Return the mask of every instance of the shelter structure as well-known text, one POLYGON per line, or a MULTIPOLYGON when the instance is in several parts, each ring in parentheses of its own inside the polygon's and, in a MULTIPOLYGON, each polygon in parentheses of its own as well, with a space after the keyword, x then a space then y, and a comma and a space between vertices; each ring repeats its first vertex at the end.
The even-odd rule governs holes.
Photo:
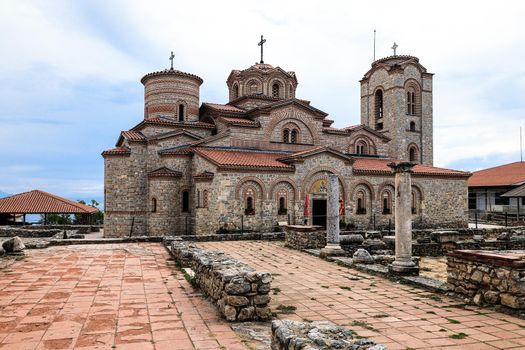
POLYGON ((47 214, 80 214, 83 218, 82 222, 89 223, 90 216, 98 211, 99 209, 67 199, 39 190, 33 190, 31 191, 22 193, 0 199, 0 225, 12 224, 16 224, 16 217, 23 215, 23 223, 27 214, 40 214, 44 215, 44 224, 47 224, 47 214))
POLYGON ((525 203, 525 167, 525 162, 515 162, 473 172, 468 181, 469 197, 469 209, 480 212, 501 213, 515 213, 519 215, 519 211, 523 214, 525 203))

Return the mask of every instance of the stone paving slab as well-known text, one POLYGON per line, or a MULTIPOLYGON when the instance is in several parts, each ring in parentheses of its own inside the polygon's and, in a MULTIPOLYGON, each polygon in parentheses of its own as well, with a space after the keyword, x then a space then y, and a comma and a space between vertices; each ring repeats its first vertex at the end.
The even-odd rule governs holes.
POLYGON ((157 243, 131 243, 125 244, 79 245, 28 251, 27 257, 0 271, 0 349, 190 349, 247 349, 240 339, 226 322, 218 318, 215 308, 189 285, 181 273, 175 269, 168 253, 162 245, 157 243))
POLYGON ((271 308, 278 313, 278 318, 302 320, 328 320, 356 331, 361 336, 366 337, 385 345, 391 350, 402 349, 460 349, 464 350, 503 349, 525 349, 525 320, 490 310, 461 304, 450 298, 345 267, 321 259, 306 253, 285 248, 281 242, 257 242, 240 241, 236 242, 214 242, 198 243, 204 248, 221 250, 257 269, 271 272, 274 278, 272 284, 273 290, 271 308))

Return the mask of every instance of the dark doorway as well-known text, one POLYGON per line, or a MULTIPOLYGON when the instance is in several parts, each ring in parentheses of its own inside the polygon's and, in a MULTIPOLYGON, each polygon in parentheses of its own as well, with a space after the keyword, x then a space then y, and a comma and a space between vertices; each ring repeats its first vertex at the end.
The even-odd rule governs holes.
POLYGON ((319 200, 317 199, 313 199, 312 202, 312 224, 322 226, 326 229, 326 221, 327 205, 327 201, 323 199, 319 200))

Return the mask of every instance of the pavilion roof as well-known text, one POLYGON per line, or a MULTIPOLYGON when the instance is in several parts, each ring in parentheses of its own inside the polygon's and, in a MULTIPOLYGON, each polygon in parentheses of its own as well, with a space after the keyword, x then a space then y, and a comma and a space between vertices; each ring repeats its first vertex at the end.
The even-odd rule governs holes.
POLYGON ((97 212, 99 209, 83 204, 79 203, 39 190, 34 190, 22 193, 0 199, 0 213, 21 214, 44 214, 48 213, 63 214, 91 214, 97 212))

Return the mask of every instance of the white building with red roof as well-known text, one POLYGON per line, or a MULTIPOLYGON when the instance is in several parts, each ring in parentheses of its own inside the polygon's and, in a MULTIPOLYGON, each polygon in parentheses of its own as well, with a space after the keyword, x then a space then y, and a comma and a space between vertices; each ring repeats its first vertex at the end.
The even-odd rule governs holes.
POLYGON ((455 227, 467 225, 467 183, 470 173, 433 167, 432 74, 413 56, 391 56, 374 62, 361 81, 361 124, 335 129, 329 114, 314 107, 309 100, 296 98, 298 80, 295 73, 261 62, 243 70, 233 70, 227 79, 230 100, 226 103, 200 103, 199 96, 202 79, 195 75, 172 69, 147 74, 141 80, 145 88, 144 118, 135 126, 121 133, 115 148, 103 152, 105 167, 105 233, 109 236, 147 235, 210 234, 224 227, 256 231, 271 231, 280 222, 326 224, 326 175, 332 173, 340 177, 343 220, 348 225, 360 228, 380 228, 393 222, 394 185, 393 176, 387 164, 397 160, 414 161, 412 206, 414 227, 455 227), (305 216, 305 204, 309 209, 305 216))

